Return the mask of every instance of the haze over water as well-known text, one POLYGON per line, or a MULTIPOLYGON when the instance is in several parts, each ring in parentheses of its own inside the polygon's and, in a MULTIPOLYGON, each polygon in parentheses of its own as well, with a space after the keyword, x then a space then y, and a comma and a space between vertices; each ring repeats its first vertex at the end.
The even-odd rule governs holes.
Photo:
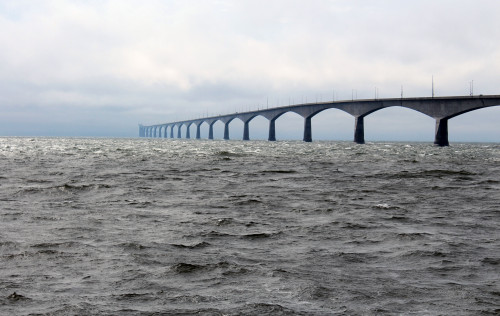
POLYGON ((0 315, 357 315, 361 314, 414 315, 494 315, 500 312, 500 144, 456 144, 442 149, 429 143, 372 143, 358 146, 349 142, 220 141, 153 139, 0 138, 0 315))

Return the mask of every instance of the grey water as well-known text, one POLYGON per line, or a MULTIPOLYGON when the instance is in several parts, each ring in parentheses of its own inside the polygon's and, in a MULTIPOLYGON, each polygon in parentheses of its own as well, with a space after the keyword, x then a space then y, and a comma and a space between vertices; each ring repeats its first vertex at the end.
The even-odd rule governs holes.
POLYGON ((219 141, 154 139, 14 138, 0 138, 0 315, 401 315, 500 315, 500 144, 456 144, 443 149, 428 143, 374 143, 356 145, 349 142, 219 141))

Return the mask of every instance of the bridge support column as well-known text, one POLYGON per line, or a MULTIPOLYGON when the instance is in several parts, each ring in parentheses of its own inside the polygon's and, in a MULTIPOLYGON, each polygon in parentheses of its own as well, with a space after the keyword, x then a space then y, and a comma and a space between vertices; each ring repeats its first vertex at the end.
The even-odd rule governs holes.
POLYGON ((244 127, 243 140, 247 140, 251 139, 249 137, 249 121, 245 121, 247 122, 244 122, 244 127))
POLYGON ((363 144, 365 143, 364 134, 364 116, 357 116, 359 117, 355 117, 355 127, 354 138, 354 142, 358 144, 363 144))
POLYGON ((201 123, 197 125, 195 126, 197 126, 196 135, 196 139, 200 139, 201 137, 201 129, 200 131, 201 127, 201 123))
POLYGON ((436 119, 435 136, 434 144, 438 146, 449 146, 448 135, 448 119, 436 119))
POLYGON ((178 127, 178 131, 177 138, 181 138, 181 126, 183 125, 179 125, 178 127))
POLYGON ((229 122, 227 122, 226 124, 225 122, 224 131, 224 140, 229 140, 229 122))
POLYGON ((209 125, 209 134, 208 139, 212 140, 214 139, 213 134, 213 124, 215 123, 213 123, 209 125))
POLYGON ((269 123, 269 134, 268 141, 276 141, 275 130, 275 119, 271 119, 269 123))
POLYGON ((164 134, 164 138, 167 138, 168 136, 168 126, 165 126, 164 134))
POLYGON ((186 129, 186 139, 190 139, 190 126, 187 126, 186 129))
POLYGON ((312 142, 312 134, 311 121, 311 117, 306 117, 304 123, 304 134, 303 141, 306 142, 312 142))

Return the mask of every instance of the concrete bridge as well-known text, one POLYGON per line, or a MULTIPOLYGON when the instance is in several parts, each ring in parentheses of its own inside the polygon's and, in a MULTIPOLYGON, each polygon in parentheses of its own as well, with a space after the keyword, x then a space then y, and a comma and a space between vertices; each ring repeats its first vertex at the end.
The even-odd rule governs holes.
POLYGON ((500 95, 481 95, 479 96, 468 96, 404 98, 371 99, 300 104, 225 115, 215 116, 191 120, 172 122, 147 126, 139 125, 139 137, 167 137, 170 131, 170 138, 174 138, 177 131, 177 138, 181 138, 181 127, 186 126, 185 138, 191 138, 190 128, 193 123, 196 127, 196 139, 200 139, 200 129, 203 122, 209 125, 208 139, 213 139, 213 125, 218 121, 224 122, 224 139, 229 140, 229 124, 235 119, 239 119, 244 123, 243 140, 249 140, 249 121, 260 115, 269 120, 269 141, 275 141, 275 121, 282 115, 288 112, 295 112, 304 118, 304 124, 303 141, 312 142, 311 121, 312 117, 324 110, 334 108, 347 112, 354 117, 354 142, 361 144, 365 143, 364 134, 364 118, 368 115, 381 109, 397 106, 415 110, 436 119, 434 144, 441 146, 448 146, 448 120, 459 115, 478 109, 500 105, 500 95))

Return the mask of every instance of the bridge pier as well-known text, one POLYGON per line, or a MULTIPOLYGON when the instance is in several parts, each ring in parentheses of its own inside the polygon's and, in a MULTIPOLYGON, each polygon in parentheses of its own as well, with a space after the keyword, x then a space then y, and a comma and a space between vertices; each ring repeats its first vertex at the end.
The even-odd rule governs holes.
POLYGON ((224 126, 224 140, 229 140, 229 123, 231 122, 226 122, 224 126))
POLYGON ((168 126, 165 126, 164 133, 164 138, 168 138, 168 126))
POLYGON ((244 127, 243 140, 250 140, 249 135, 249 121, 245 121, 244 123, 244 127))
POLYGON ((448 135, 448 119, 436 119, 435 136, 434 144, 438 146, 449 146, 448 135))
POLYGON ((273 119, 269 121, 269 134, 268 141, 276 141, 275 130, 275 119, 273 119))
POLYGON ((306 117, 304 121, 304 132, 303 141, 306 142, 312 142, 312 134, 311 121, 311 117, 306 117))
POLYGON ((179 125, 178 127, 178 131, 177 138, 181 138, 181 126, 183 125, 179 125))
POLYGON ((212 140, 214 139, 213 134, 213 124, 216 122, 212 122, 209 126, 209 134, 208 139, 212 140))
POLYGON ((201 127, 201 123, 196 125, 197 126, 196 135, 196 139, 200 139, 201 137, 201 129, 200 131, 201 127))
POLYGON ((354 138, 354 142, 358 144, 363 144, 365 143, 364 134, 364 116, 359 116, 355 117, 355 127, 354 138))
POLYGON ((190 125, 187 125, 186 130, 186 139, 190 139, 190 125))
POLYGON ((174 138, 174 126, 176 125, 172 125, 170 129, 171 131, 170 130, 171 134, 170 132, 170 138, 174 138))

